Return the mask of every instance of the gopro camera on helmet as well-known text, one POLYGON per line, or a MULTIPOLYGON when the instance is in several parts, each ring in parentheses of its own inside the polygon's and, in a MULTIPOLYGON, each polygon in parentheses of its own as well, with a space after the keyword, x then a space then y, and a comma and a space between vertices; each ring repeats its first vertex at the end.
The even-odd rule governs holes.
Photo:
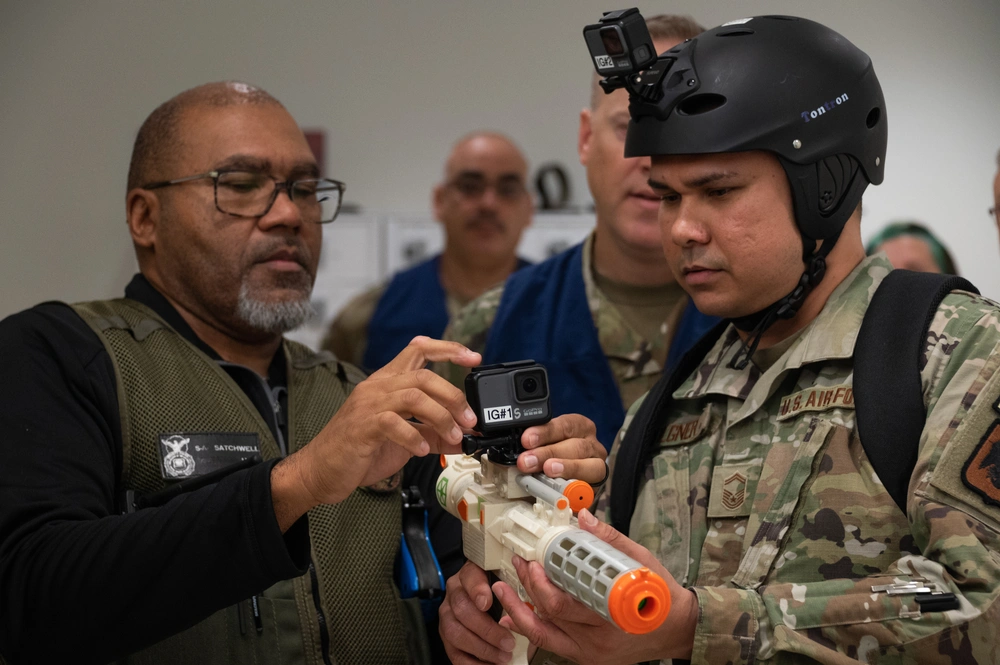
POLYGON ((691 70, 691 66, 674 66, 678 61, 674 49, 658 57, 643 17, 636 7, 604 13, 599 23, 586 26, 583 33, 597 72, 603 78, 598 82, 606 94, 620 88, 626 88, 630 94, 647 102, 655 103, 663 97, 664 90, 684 83, 686 92, 697 82, 686 74, 691 70), (673 69, 673 73, 664 87, 664 80, 673 69))
POLYGON ((644 19, 636 7, 604 13, 599 23, 586 26, 583 33, 598 73, 605 77, 627 75, 640 71, 656 60, 656 53, 644 19))
POLYGON ((529 427, 546 423, 551 419, 550 397, 546 369, 531 359, 514 362, 480 366, 472 369, 464 381, 467 399, 477 417, 476 430, 484 436, 465 436, 463 443, 463 452, 471 455, 482 449, 489 449, 491 461, 505 459, 512 465, 521 451, 520 438, 523 431, 529 427))

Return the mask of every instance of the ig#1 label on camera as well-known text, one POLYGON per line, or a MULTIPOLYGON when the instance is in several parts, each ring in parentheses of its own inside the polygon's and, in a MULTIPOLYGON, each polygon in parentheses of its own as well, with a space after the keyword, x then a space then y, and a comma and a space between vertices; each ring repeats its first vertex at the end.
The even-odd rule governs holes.
POLYGON ((513 413, 512 408, 509 404, 505 406, 489 407, 484 410, 484 415, 485 423, 488 424, 513 420, 513 413))

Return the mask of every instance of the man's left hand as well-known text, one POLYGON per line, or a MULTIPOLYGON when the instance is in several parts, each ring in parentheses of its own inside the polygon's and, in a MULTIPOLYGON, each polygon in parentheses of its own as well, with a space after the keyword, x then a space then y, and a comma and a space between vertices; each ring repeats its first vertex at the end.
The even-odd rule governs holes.
POLYGON ((596 437, 596 427, 590 419, 578 414, 568 414, 554 418, 548 423, 526 429, 522 435, 521 444, 527 450, 519 456, 517 464, 519 471, 526 473, 543 472, 550 477, 582 480, 594 484, 599 483, 606 479, 607 471, 606 458, 608 453, 596 437))
POLYGON ((580 526, 644 565, 667 581, 673 602, 668 617, 658 629, 645 635, 628 634, 592 611, 550 582, 540 564, 515 557, 514 561, 519 577, 537 612, 521 601, 510 586, 502 582, 495 583, 492 588, 509 615, 501 618, 500 625, 525 635, 533 645, 571 659, 581 665, 592 663, 631 663, 668 658, 690 658, 698 612, 696 595, 678 583, 650 552, 611 527, 599 521, 584 509, 579 516, 580 526))

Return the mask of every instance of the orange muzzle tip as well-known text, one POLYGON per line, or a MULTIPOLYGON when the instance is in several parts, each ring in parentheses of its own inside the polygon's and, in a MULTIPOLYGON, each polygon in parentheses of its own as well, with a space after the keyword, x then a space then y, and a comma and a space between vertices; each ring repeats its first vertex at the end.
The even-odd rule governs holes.
POLYGON ((622 575, 615 581, 608 598, 609 614, 616 625, 626 632, 632 634, 643 634, 651 632, 661 625, 669 613, 671 605, 671 596, 665 581, 646 567, 622 575))

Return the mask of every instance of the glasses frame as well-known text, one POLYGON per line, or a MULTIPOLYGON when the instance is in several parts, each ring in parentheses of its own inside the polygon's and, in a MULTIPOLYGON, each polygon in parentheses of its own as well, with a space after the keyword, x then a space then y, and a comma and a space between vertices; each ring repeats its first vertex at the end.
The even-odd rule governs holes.
POLYGON ((482 190, 477 193, 467 193, 463 191, 460 183, 462 180, 461 176, 448 180, 445 184, 446 187, 451 189, 459 196, 467 200, 478 200, 486 195, 487 190, 492 189, 498 200, 511 203, 516 202, 529 192, 527 186, 523 181, 518 181, 520 188, 518 192, 512 195, 505 195, 500 192, 501 182, 497 181, 490 181, 483 179, 482 184, 482 190))
POLYGON ((222 209, 218 202, 218 183, 221 176, 228 173, 255 173, 244 169, 228 169, 224 170, 216 170, 166 181, 160 181, 147 184, 141 187, 142 189, 153 190, 206 178, 211 178, 213 182, 215 208, 219 211, 228 215, 240 218, 258 218, 267 215, 277 198, 280 192, 284 191, 292 202, 296 200, 293 194, 293 187, 298 183, 306 181, 331 184, 335 186, 335 190, 337 194, 337 204, 331 219, 313 223, 324 224, 330 223, 338 217, 342 204, 344 191, 346 187, 345 183, 337 180, 326 178, 300 178, 293 180, 279 181, 271 176, 266 176, 274 182, 275 188, 264 211, 258 215, 250 215, 235 213, 222 209))

